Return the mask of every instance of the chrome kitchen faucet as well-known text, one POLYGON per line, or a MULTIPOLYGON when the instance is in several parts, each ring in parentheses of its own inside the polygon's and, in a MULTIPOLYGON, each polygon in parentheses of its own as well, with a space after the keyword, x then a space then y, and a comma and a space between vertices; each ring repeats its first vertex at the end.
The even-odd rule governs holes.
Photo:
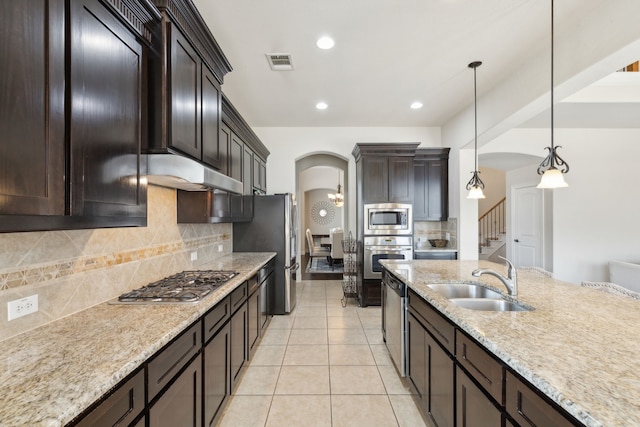
POLYGON ((517 275, 516 270, 512 263, 506 258, 500 256, 501 259, 505 260, 508 267, 507 277, 505 277, 493 270, 483 268, 477 269, 472 272, 472 276, 479 277, 483 274, 488 274, 493 276, 497 278, 504 284, 508 291, 509 295, 516 297, 517 295, 517 275))

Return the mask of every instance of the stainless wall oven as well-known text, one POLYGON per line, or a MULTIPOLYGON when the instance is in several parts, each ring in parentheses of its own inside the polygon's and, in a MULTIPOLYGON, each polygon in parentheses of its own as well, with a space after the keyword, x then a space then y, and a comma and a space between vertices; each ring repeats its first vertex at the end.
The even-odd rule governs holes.
POLYGON ((364 264, 363 279, 381 279, 382 268, 380 261, 385 259, 400 260, 409 260, 413 259, 413 240, 412 236, 364 236, 364 264))
POLYGON ((412 235, 413 231, 412 204, 386 203, 378 203, 376 204, 364 204, 364 235, 412 235))

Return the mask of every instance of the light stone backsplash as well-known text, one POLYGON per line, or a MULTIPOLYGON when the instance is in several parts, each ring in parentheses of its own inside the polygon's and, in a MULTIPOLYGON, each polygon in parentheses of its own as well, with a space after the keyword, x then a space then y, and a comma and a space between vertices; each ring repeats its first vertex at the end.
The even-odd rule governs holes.
POLYGON ((183 270, 192 268, 232 252, 232 224, 196 224, 180 225, 176 223, 176 190, 149 185, 148 195, 148 227, 141 227, 56 231, 0 234, 0 341, 116 297, 122 293, 183 270), (11 321, 7 320, 7 302, 38 293, 38 312, 11 321), (191 262, 191 252, 197 252, 197 261, 191 262))
POLYGON ((457 249, 457 219, 450 217, 448 221, 418 221, 414 222, 414 246, 417 248, 430 248, 431 246, 428 240, 431 239, 446 239, 446 233, 449 233, 449 241, 446 248, 450 248, 457 249))

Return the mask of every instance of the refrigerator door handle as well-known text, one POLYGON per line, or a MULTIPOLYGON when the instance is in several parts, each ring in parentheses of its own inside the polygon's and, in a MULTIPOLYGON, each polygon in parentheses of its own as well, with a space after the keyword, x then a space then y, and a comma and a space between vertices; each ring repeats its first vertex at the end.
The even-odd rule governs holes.
POLYGON ((295 271, 298 269, 299 265, 300 264, 296 262, 293 266, 285 266, 285 269, 289 269, 295 271))

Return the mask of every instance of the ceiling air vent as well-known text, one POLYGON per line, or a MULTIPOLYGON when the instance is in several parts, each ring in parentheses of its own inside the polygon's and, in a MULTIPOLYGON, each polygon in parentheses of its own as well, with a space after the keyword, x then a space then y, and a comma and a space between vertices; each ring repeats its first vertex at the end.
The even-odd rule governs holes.
POLYGON ((289 71, 294 69, 293 61, 291 54, 281 53, 271 53, 266 55, 270 66, 273 71, 289 71))

